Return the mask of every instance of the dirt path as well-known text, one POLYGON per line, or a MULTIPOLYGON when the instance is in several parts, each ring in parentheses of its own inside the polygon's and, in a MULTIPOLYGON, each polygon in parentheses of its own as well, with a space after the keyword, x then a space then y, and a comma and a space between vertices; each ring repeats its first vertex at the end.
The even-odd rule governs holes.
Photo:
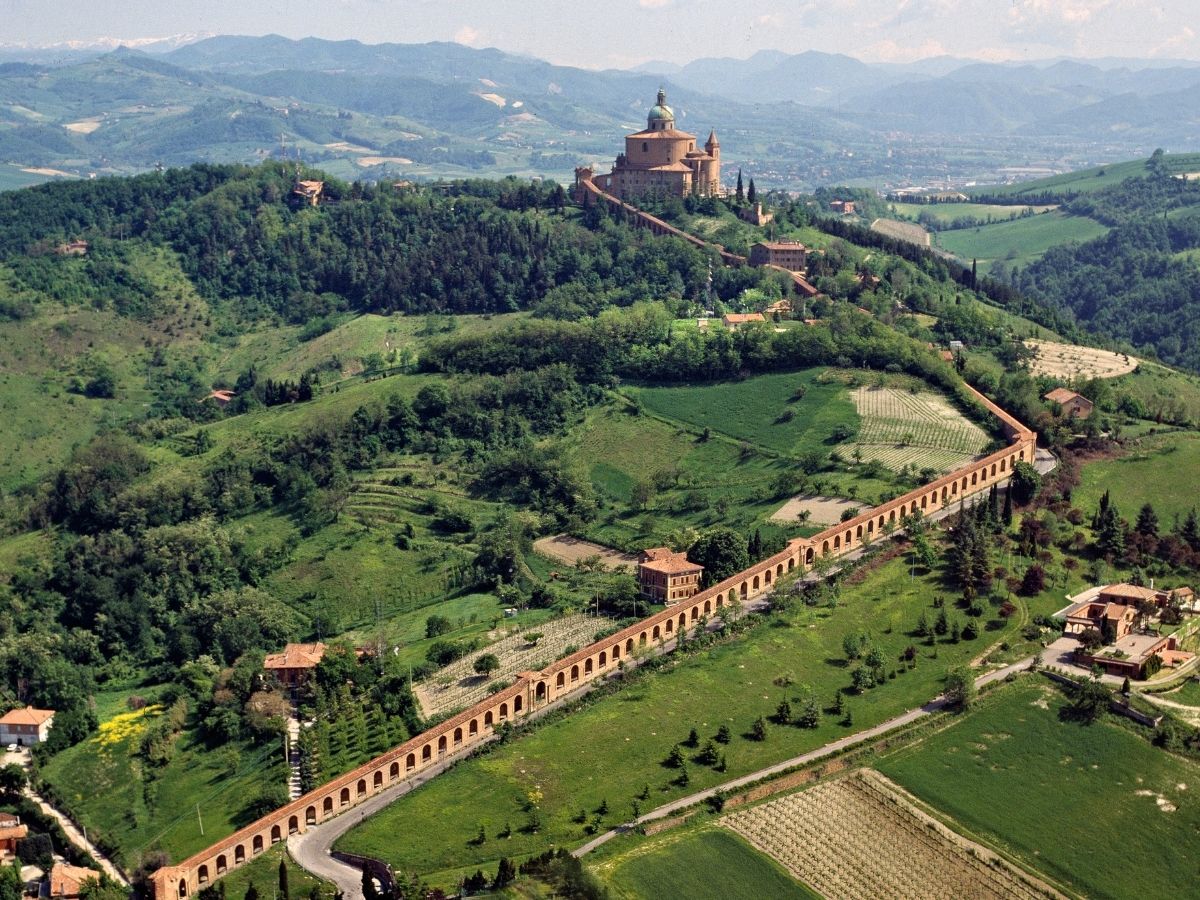
POLYGON ((615 549, 564 534, 543 538, 534 542, 534 552, 573 566, 577 561, 597 555, 607 568, 615 570, 632 570, 637 564, 638 558, 636 554, 624 553, 615 549))
POLYGON ((122 885, 128 887, 129 883, 122 871, 93 845, 73 822, 30 788, 24 792, 44 813, 56 820, 70 841, 77 847, 85 852, 101 866, 105 873, 122 885))

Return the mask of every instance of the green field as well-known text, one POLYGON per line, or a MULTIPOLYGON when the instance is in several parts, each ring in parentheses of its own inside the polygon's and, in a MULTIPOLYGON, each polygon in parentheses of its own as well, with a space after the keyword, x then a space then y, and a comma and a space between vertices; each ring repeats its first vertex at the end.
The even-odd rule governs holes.
MULTIPOLYGON (((1010 185, 994 186, 982 186, 970 189, 966 193, 977 195, 1005 195, 1018 198, 1024 195, 1034 196, 1047 191, 1055 192, 1088 193, 1113 186, 1131 177, 1143 177, 1147 174, 1145 158, 1103 165, 1064 174, 1010 185)), ((1174 174, 1200 170, 1200 153, 1166 154, 1163 159, 1168 170, 1174 174)))
POLYGON ((826 442, 835 426, 844 425, 858 432, 858 418, 845 386, 835 381, 823 382, 818 379, 825 370, 814 369, 793 373, 762 375, 754 378, 699 387, 629 388, 627 392, 654 414, 692 425, 698 430, 708 426, 715 432, 785 455, 797 457, 806 452, 828 453, 831 445, 826 442), (802 399, 793 399, 799 389, 805 392, 802 399))
POLYGON ((1003 691, 967 717, 877 765, 882 772, 989 842, 1091 897, 1130 898, 1146 896, 1149 884, 1155 896, 1189 896, 1195 894, 1196 863, 1191 849, 1200 823, 1200 807, 1190 800, 1200 780, 1200 765, 1155 748, 1145 737, 1105 721, 1088 726, 1060 721, 1061 695, 1044 682, 1031 680, 1003 691), (1114 836, 1115 842, 1099 851, 1095 842, 1100 835, 1114 836), (1160 800, 1178 808, 1159 807, 1160 800))
POLYGON ((669 834, 616 859, 608 861, 595 869, 612 893, 615 900, 658 900, 663 897, 719 897, 728 900, 760 900, 764 898, 810 900, 819 896, 793 878, 773 860, 757 851, 739 837, 721 828, 669 834))
POLYGON ((321 898, 332 898, 336 892, 333 886, 321 881, 297 864, 287 852, 283 844, 268 849, 260 855, 251 859, 248 863, 232 870, 218 882, 218 889, 234 900, 244 897, 251 884, 255 886, 261 898, 278 897, 279 885, 279 862, 286 859, 289 894, 295 898, 311 898, 315 889, 319 890, 321 898))
POLYGON ((494 865, 499 856, 524 856, 552 844, 572 846, 587 839, 579 813, 590 819, 606 799, 609 812, 600 818, 605 829, 630 817, 634 798, 646 788, 642 812, 675 798, 822 745, 849 732, 838 716, 827 712, 816 729, 771 725, 766 742, 742 737, 757 716, 772 715, 781 698, 810 690, 823 708, 850 682, 841 642, 847 633, 868 630, 895 676, 861 696, 846 697, 856 731, 922 703, 938 693, 945 668, 976 655, 1013 629, 1012 619, 971 642, 939 644, 936 649, 920 644, 917 667, 908 672, 896 659, 914 639, 908 633, 923 610, 930 614, 930 601, 941 593, 940 581, 928 574, 911 577, 907 560, 897 558, 859 584, 843 587, 839 606, 800 607, 785 617, 786 627, 761 626, 749 634, 698 655, 674 658, 668 668, 568 716, 521 734, 509 743, 460 765, 388 807, 342 840, 341 849, 382 857, 394 865, 451 884, 459 871, 494 865), (661 765, 671 748, 695 726, 703 743, 724 722, 734 737, 719 750, 726 755, 728 772, 689 762, 689 785, 677 785, 678 771, 661 765), (525 796, 535 788, 541 791, 539 834, 526 834, 525 796), (487 838, 481 846, 474 841, 482 823, 487 838), (510 838, 497 837, 507 823, 513 827, 510 838), (792 683, 787 689, 774 684, 778 678, 792 683))
POLYGON ((915 220, 924 213, 936 219, 940 222, 948 223, 963 217, 971 217, 985 220, 991 218, 997 221, 1003 221, 1020 216, 1025 209, 1032 209, 1037 213, 1043 213, 1052 207, 1036 206, 1030 207, 1015 205, 972 203, 931 203, 927 204, 894 202, 890 204, 891 209, 902 218, 915 220))
POLYGON ((1154 507, 1163 530, 1171 528, 1175 516, 1185 517, 1189 511, 1198 506, 1196 495, 1188 490, 1181 490, 1181 485, 1192 484, 1200 472, 1200 434, 1177 433, 1140 439, 1134 450, 1127 456, 1090 463, 1083 468, 1081 484, 1074 492, 1073 503, 1088 515, 1095 512, 1102 494, 1107 490, 1123 517, 1133 521, 1142 505, 1148 502, 1154 507))
POLYGON ((1052 212, 1032 217, 961 230, 937 232, 934 237, 936 245, 964 260, 977 260, 980 271, 988 271, 994 263, 1001 261, 1018 265, 1025 265, 1038 259, 1051 247, 1070 241, 1087 241, 1104 235, 1108 228, 1090 219, 1057 212, 1052 212))
POLYGON ((233 832, 241 810, 281 773, 280 754, 275 746, 255 748, 237 744, 220 753, 210 752, 195 729, 185 729, 176 742, 175 754, 165 766, 151 768, 137 752, 140 733, 135 719, 132 727, 124 725, 109 739, 104 732, 55 755, 40 771, 71 811, 93 835, 102 835, 121 849, 124 864, 131 869, 144 852, 162 849, 176 862, 209 845, 214 840, 233 832))

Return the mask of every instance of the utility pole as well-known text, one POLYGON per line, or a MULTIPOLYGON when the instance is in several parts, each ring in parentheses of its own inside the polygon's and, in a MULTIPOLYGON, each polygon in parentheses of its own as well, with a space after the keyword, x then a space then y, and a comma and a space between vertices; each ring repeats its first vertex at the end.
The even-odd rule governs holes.
POLYGON ((198 803, 196 803, 196 809, 197 815, 201 836, 204 836, 204 831, 203 824, 198 803))

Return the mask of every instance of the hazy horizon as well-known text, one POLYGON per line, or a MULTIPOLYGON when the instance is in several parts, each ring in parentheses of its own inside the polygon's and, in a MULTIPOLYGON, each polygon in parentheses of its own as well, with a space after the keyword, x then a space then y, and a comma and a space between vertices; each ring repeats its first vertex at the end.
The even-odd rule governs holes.
POLYGON ((1200 62, 1200 20, 1188 0, 1013 0, 1005 4, 979 0, 811 0, 788 6, 757 0, 614 0, 588 17, 575 6, 549 0, 458 0, 446 3, 441 0, 269 0, 251 5, 223 0, 165 5, 149 0, 99 0, 59 3, 54 16, 45 16, 44 4, 30 0, 9 0, 4 43, 41 45, 116 39, 128 44, 189 34, 281 35, 291 38, 355 39, 367 43, 452 41, 473 47, 489 47, 583 68, 629 68, 653 61, 681 64, 704 57, 747 58, 764 49, 796 54, 808 50, 845 54, 869 62, 908 62, 942 56, 989 61, 1038 61, 1063 57, 1082 59, 1119 58, 1200 62))

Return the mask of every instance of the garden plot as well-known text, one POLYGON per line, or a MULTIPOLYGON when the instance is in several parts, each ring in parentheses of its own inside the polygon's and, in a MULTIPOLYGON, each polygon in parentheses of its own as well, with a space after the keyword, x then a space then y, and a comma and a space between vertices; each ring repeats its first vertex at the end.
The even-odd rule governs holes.
POLYGON ((428 718, 473 705, 494 691, 490 686, 498 680, 506 685, 520 672, 539 669, 564 655, 568 648, 578 648, 593 643, 596 634, 616 626, 616 621, 608 618, 577 614, 545 622, 508 635, 438 671, 435 675, 413 688, 424 717, 428 718), (475 660, 486 654, 495 654, 501 667, 487 675, 478 675, 474 669, 475 660), (525 635, 532 633, 540 634, 541 638, 534 645, 525 635))
POLYGON ((843 521, 843 514, 848 510, 862 510, 864 502, 842 498, 808 495, 801 495, 788 500, 771 517, 771 521, 786 523, 805 522, 817 525, 833 525, 843 521))
POLYGON ((591 557, 598 557, 604 568, 612 570, 631 570, 636 567, 639 555, 627 553, 565 534, 555 536, 538 539, 533 545, 535 552, 570 565, 591 557))
POLYGON ((1038 354, 1031 364, 1032 374, 1064 379, 1079 378, 1113 378, 1133 371, 1138 366, 1139 360, 1126 354, 1075 345, 1039 340, 1027 340, 1026 344, 1038 354))
POLYGON ((916 808, 901 789, 872 770, 858 770, 850 775, 725 817, 721 821, 823 896, 867 900, 880 897, 945 900, 1062 897, 1049 886, 1030 877, 985 848, 958 835, 916 808))
POLYGON ((861 423, 856 443, 849 445, 847 453, 859 452, 863 461, 876 460, 890 469, 899 470, 906 466, 948 472, 960 467, 982 453, 990 443, 990 437, 984 429, 968 419, 946 399, 931 392, 913 392, 895 388, 862 386, 851 392, 861 423))

